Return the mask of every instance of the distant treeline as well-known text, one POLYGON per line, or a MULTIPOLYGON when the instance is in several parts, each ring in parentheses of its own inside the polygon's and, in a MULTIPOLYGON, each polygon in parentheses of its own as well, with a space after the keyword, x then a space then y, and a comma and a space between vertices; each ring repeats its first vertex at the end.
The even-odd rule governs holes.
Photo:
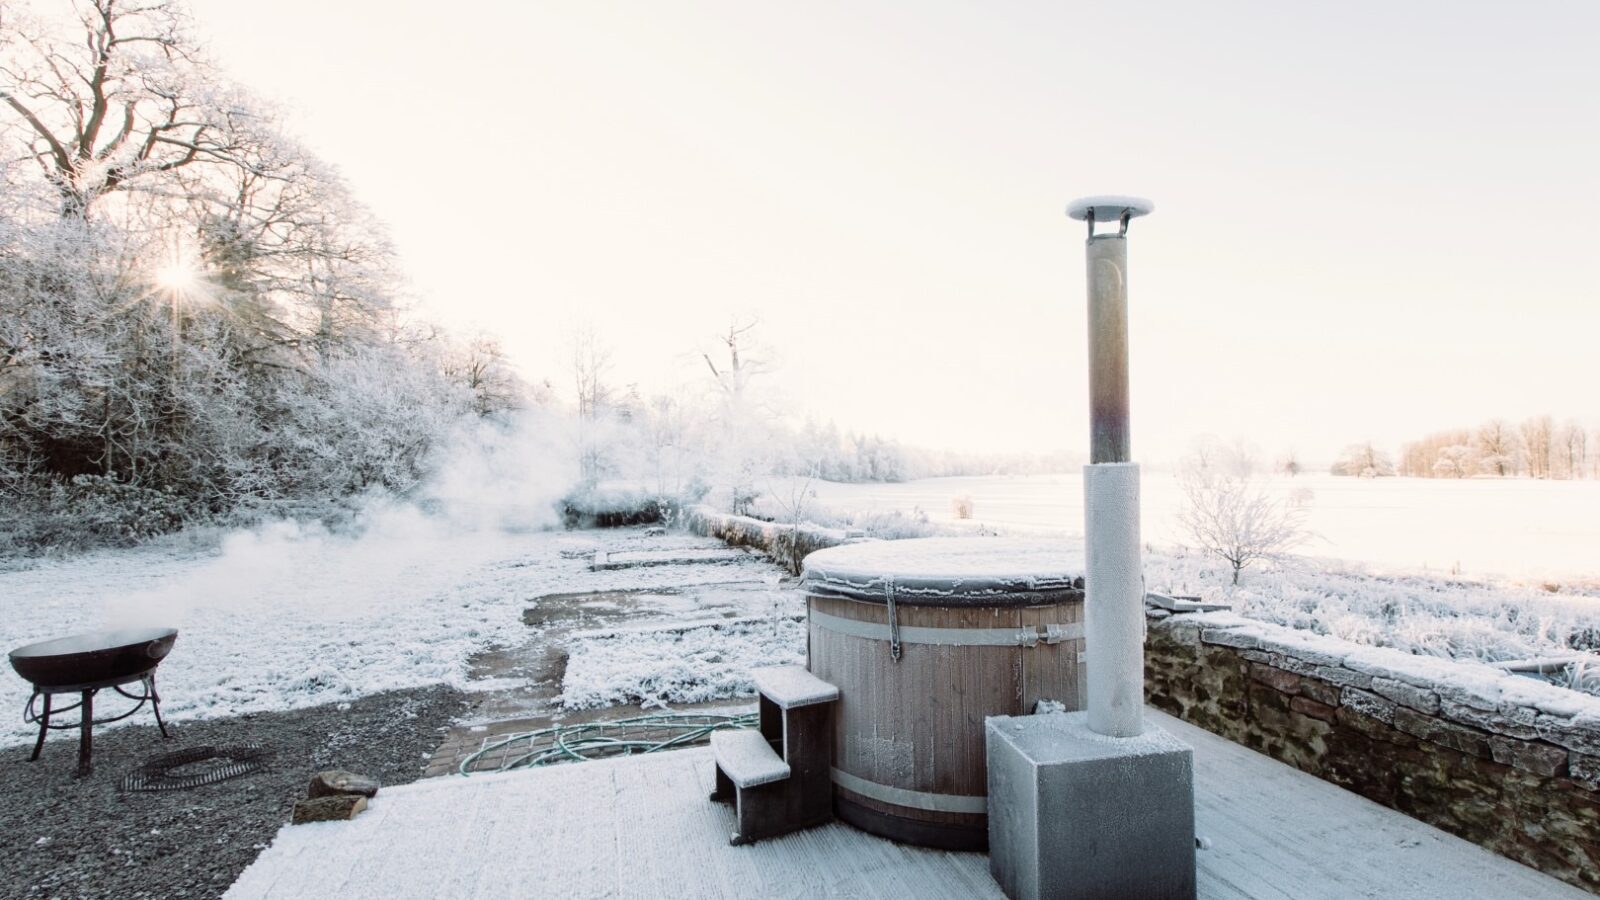
POLYGON ((978 453, 934 450, 906 445, 876 435, 842 432, 832 422, 822 425, 809 421, 794 436, 802 450, 802 465, 810 469, 821 479, 839 482, 894 482, 933 477, 1037 474, 1070 471, 1082 464, 1082 459, 1065 451, 1035 454, 1013 453, 978 453))
POLYGON ((1542 414, 1515 424, 1503 419, 1493 419, 1476 428, 1440 431, 1403 445, 1398 466, 1400 475, 1430 478, 1465 478, 1479 476, 1567 479, 1600 478, 1600 432, 1589 432, 1574 418, 1559 423, 1551 416, 1542 414))

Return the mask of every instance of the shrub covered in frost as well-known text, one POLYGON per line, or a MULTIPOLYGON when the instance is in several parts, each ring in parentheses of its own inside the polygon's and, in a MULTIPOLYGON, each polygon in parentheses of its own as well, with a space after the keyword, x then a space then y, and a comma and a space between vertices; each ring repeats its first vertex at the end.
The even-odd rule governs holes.
POLYGON ((1392 647, 1416 654, 1497 662, 1582 652, 1600 652, 1600 597, 1548 592, 1537 586, 1424 576, 1372 573, 1350 565, 1320 565, 1304 559, 1288 559, 1260 570, 1238 587, 1231 586, 1231 569, 1199 554, 1177 551, 1147 555, 1147 577, 1150 588, 1231 603, 1238 612, 1254 618, 1369 645, 1392 647))
POLYGON ((181 527, 191 510, 185 499, 169 492, 127 483, 108 476, 80 475, 68 480, 34 484, 32 494, 0 509, 0 549, 81 549, 96 545, 126 546, 181 527))

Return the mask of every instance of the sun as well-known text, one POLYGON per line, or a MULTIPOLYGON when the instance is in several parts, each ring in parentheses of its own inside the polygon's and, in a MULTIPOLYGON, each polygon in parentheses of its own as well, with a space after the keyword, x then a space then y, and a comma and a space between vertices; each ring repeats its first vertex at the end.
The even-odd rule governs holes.
POLYGON ((193 293, 200 283, 200 274, 193 266, 182 262, 174 262, 158 268, 154 274, 156 284, 163 289, 177 293, 188 294, 193 293))

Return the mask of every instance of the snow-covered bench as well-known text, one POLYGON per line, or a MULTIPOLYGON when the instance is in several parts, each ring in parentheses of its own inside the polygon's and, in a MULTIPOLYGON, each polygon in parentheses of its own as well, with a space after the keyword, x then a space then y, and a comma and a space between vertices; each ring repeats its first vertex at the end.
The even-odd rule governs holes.
POLYGON ((759 726, 757 731, 723 731, 712 734, 716 785, 710 800, 735 803, 738 826, 729 841, 736 846, 824 823, 832 818, 831 777, 832 729, 831 703, 838 699, 838 689, 798 666, 756 668, 751 675, 759 694, 759 726))

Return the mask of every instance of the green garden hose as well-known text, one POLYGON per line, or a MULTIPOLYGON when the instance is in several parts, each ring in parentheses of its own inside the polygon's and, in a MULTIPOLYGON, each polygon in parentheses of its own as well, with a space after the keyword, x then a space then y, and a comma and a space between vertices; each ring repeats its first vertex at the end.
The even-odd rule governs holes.
POLYGON ((711 733, 718 730, 756 728, 757 714, 726 715, 681 713, 661 713, 608 721, 562 725, 508 735, 484 746, 463 759, 457 770, 462 776, 477 772, 499 772, 566 761, 585 761, 672 749, 708 740, 711 733), (504 758, 495 765, 477 768, 480 758, 498 751, 506 751, 504 758))

